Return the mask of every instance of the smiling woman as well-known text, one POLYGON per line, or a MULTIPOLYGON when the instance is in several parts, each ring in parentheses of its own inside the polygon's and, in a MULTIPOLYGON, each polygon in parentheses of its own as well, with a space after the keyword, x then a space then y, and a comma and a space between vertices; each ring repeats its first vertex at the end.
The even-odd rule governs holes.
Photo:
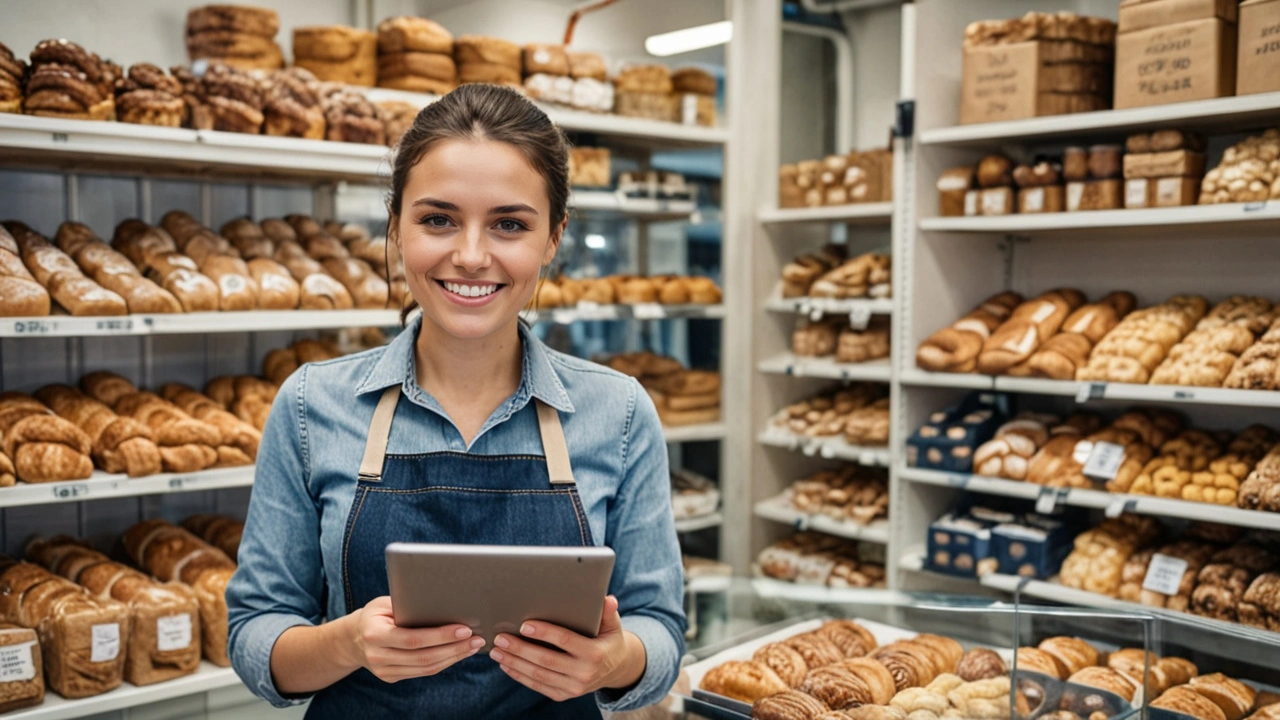
POLYGON ((546 348, 518 319, 565 232, 568 191, 566 140, 541 110, 508 88, 467 84, 422 111, 399 145, 388 203, 388 238, 400 247, 414 304, 422 309, 388 347, 302 367, 281 388, 267 423, 236 574, 228 587, 229 648, 235 668, 252 690, 279 707, 311 698, 307 718, 390 716, 449 718, 601 718, 601 710, 627 710, 660 701, 675 681, 683 648, 682 571, 671 511, 666 447, 654 404, 633 378, 546 348), (414 630, 395 626, 387 589, 384 548, 396 541, 504 545, 611 546, 617 558, 597 637, 591 638, 533 619, 518 633, 480 639, 464 624, 414 630), (487 656, 477 654, 488 638, 495 647, 487 656))

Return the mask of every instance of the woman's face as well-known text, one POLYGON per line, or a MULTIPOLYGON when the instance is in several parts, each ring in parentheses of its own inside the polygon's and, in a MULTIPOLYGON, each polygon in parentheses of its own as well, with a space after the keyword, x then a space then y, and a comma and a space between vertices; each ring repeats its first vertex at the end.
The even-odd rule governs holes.
POLYGON ((534 294, 541 268, 553 259, 563 227, 551 227, 549 200, 543 179, 512 144, 487 140, 446 140, 435 145, 411 170, 405 187, 397 227, 397 240, 403 255, 407 284, 426 317, 457 338, 469 339, 483 338, 508 327, 534 294))

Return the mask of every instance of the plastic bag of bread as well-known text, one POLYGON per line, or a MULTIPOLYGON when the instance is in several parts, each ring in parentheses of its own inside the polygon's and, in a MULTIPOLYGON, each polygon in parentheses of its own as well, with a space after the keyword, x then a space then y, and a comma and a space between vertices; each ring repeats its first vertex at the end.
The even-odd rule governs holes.
POLYGON ((152 519, 132 526, 122 538, 125 549, 134 562, 159 579, 167 582, 176 581, 190 587, 196 598, 199 608, 202 645, 205 659, 222 667, 231 665, 227 652, 227 609, 225 597, 226 586, 234 572, 235 564, 223 552, 203 541, 188 531, 161 519, 152 519))
POLYGON ((47 686, 69 700, 100 694, 118 687, 123 679, 125 655, 123 647, 130 630, 127 607, 113 600, 95 598, 82 588, 32 563, 19 562, 12 565, 0 576, 0 593, 5 600, 0 606, 0 620, 36 630, 39 636, 47 686))
POLYGON ((921 344, 917 351, 916 362, 921 369, 934 372, 948 372, 971 373, 977 370, 977 358, 985 342, 1022 300, 1022 296, 1012 292, 1005 292, 990 297, 968 314, 951 325, 934 333, 921 344))
POLYGON ((994 375, 1009 374, 1026 376, 1030 374, 1028 360, 1039 347, 1056 333, 1069 315, 1085 301, 1083 295, 1076 290, 1065 288, 1047 292, 1018 306, 1006 321, 999 326, 984 343, 977 360, 977 368, 980 373, 994 375))
POLYGON ((45 689, 42 657, 36 631, 12 623, 0 622, 0 713, 38 705, 43 702, 45 689))

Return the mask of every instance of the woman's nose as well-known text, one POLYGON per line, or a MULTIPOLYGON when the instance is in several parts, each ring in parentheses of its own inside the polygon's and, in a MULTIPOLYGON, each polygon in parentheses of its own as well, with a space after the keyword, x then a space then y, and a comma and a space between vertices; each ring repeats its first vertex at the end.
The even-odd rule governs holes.
POLYGON ((489 265, 489 256, 483 231, 473 226, 469 226, 457 236, 458 240, 453 255, 452 261, 456 266, 464 269, 469 272, 475 272, 483 269, 489 265))

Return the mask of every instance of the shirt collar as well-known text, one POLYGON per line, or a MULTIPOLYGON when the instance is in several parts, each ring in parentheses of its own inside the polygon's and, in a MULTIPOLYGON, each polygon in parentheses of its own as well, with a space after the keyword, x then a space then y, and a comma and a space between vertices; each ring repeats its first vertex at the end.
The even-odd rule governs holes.
MULTIPOLYGON (((533 397, 562 412, 573 413, 575 409, 552 362, 549 349, 521 321, 519 327, 523 350, 521 383, 513 398, 520 407, 533 397)), ((415 313, 405 328, 386 348, 356 389, 357 395, 383 390, 400 383, 408 396, 418 392, 415 368, 415 343, 422 321, 421 313, 415 313)))

